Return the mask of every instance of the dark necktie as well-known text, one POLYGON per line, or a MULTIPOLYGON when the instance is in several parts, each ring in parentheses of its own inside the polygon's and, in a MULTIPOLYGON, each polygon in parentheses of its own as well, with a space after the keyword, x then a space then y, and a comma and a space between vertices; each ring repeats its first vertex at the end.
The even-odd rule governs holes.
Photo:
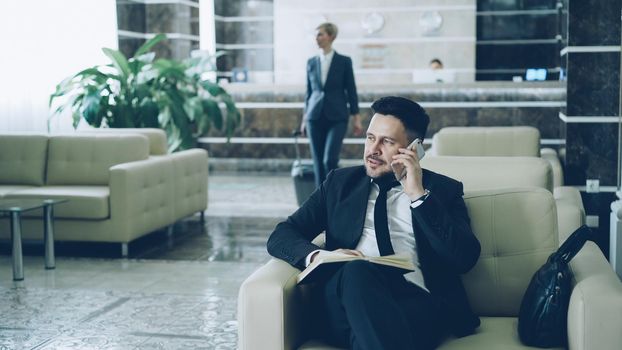
POLYGON ((375 203, 374 214, 374 222, 376 239, 379 251, 381 256, 395 254, 390 240, 390 235, 388 226, 387 209, 387 194, 390 189, 400 184, 395 178, 393 174, 391 173, 373 180, 379 187, 379 193, 375 203))

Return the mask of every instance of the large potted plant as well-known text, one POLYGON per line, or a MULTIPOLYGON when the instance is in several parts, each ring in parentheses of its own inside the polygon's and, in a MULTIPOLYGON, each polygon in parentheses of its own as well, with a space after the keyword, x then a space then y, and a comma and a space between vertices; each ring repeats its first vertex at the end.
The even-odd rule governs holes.
POLYGON ((168 137, 169 151, 188 149, 195 146, 197 137, 206 134, 212 126, 224 131, 227 137, 231 136, 240 119, 240 115, 230 95, 217 83, 204 78, 204 73, 214 71, 215 56, 196 54, 183 61, 159 58, 155 60, 155 53, 150 50, 159 42, 166 38, 164 34, 159 34, 142 45, 131 58, 127 58, 119 51, 107 48, 102 50, 110 60, 110 64, 88 68, 62 81, 50 97, 50 108, 56 107, 53 112, 51 118, 70 110, 75 129, 82 118, 92 127, 129 128, 152 127, 165 129, 168 137))

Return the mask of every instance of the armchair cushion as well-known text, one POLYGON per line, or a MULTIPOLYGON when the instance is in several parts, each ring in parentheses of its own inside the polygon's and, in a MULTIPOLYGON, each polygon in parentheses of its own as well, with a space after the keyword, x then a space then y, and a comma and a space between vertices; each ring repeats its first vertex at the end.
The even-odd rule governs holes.
POLYGON ((516 187, 537 187, 546 189, 553 193, 553 177, 552 170, 548 162, 540 158, 532 157, 498 157, 474 156, 470 157, 454 156, 431 156, 421 159, 422 167, 450 177, 462 182, 466 191, 474 190, 516 187))
POLYGON ((433 137, 433 145, 437 155, 468 156, 515 156, 540 157, 540 135, 539 130, 533 127, 523 126, 513 126, 511 127, 448 127, 440 129, 433 137))

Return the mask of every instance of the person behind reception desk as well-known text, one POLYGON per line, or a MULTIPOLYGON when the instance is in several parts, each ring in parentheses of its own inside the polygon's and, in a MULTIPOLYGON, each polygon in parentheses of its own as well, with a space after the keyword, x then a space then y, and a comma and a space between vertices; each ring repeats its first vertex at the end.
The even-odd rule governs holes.
POLYGON ((362 135, 362 126, 359 112, 358 99, 351 58, 335 52, 331 46, 337 35, 338 29, 334 23, 322 23, 316 29, 316 43, 321 50, 320 54, 309 59, 307 63, 307 84, 305 104, 300 130, 303 135, 308 135, 310 142, 310 148, 314 163, 315 182, 318 187, 324 180, 330 171, 337 168, 343 140, 347 130, 349 115, 353 116, 353 131, 355 135, 362 135))
MULTIPOLYGON (((348 255, 373 257, 399 254, 413 262, 416 270, 405 274, 364 260, 349 261, 317 280, 312 291, 316 297, 314 306, 304 310, 317 310, 319 325, 324 326, 323 335, 332 345, 354 349, 433 349, 449 332, 459 337, 473 333, 481 322, 471 309, 460 276, 470 270, 477 262, 481 249, 480 244, 471 229, 469 216, 463 197, 463 184, 455 180, 421 168, 417 148, 406 147, 423 141, 429 124, 429 116, 418 103, 402 97, 388 96, 375 101, 371 107, 373 115, 367 131, 363 157, 364 165, 334 170, 303 205, 284 221, 278 224, 266 243, 269 254, 302 270, 316 259, 323 260, 334 251, 348 255), (325 247, 316 246, 311 240, 325 231, 325 247)), ((307 329, 313 329, 314 314, 301 315, 307 329)))
POLYGON ((439 70, 443 69, 443 63, 438 58, 434 58, 430 61, 429 66, 429 68, 433 70, 439 70))
POLYGON ((413 72, 413 83, 449 83, 454 82, 455 78, 455 72, 452 70, 445 70, 443 64, 441 60, 437 58, 434 58, 430 61, 427 69, 415 69, 413 72))

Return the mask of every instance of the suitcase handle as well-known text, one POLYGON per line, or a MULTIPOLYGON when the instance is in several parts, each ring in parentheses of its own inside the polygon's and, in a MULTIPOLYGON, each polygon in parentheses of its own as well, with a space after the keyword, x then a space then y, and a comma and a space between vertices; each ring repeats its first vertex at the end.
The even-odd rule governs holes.
POLYGON ((295 150, 296 156, 296 160, 301 161, 300 151, 299 148, 298 137, 302 135, 301 131, 297 129, 296 129, 292 132, 292 136, 294 137, 295 150))

